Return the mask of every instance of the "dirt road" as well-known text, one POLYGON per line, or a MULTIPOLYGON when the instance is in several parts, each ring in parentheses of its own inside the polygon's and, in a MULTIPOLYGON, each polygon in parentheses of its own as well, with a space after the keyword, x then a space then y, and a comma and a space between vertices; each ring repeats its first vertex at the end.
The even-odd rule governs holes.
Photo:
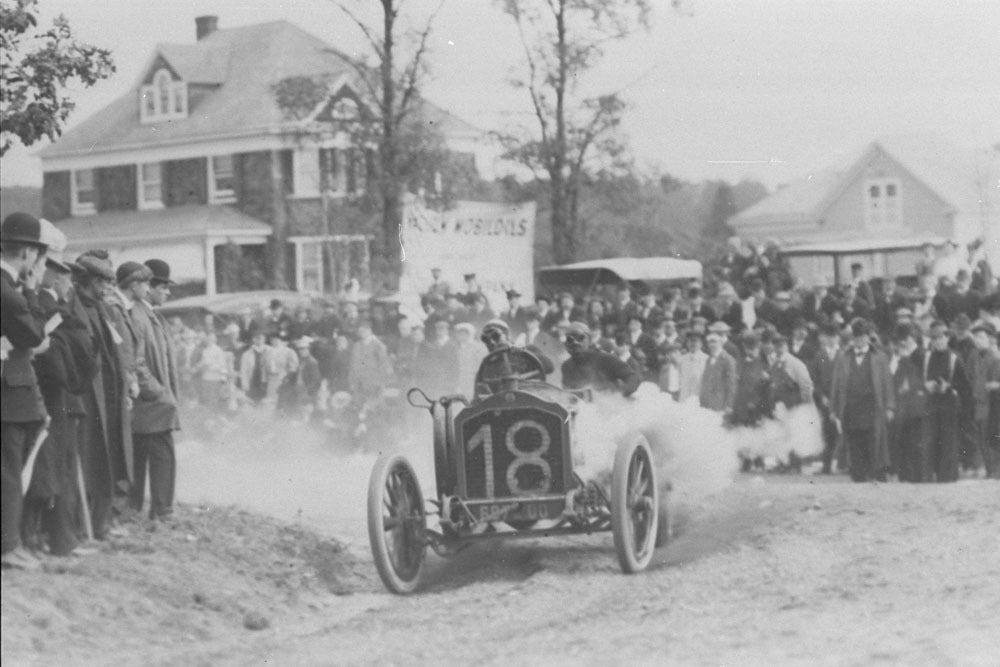
MULTIPOLYGON (((820 478, 768 476, 744 479, 681 517, 676 541, 658 553, 650 572, 630 577, 620 575, 609 536, 507 542, 475 546, 446 563, 434 557, 425 591, 405 599, 384 594, 372 568, 359 568, 352 595, 326 600, 314 612, 287 619, 268 631, 205 645, 192 645, 164 659, 162 663, 225 664, 685 664, 730 665, 815 664, 1000 665, 1000 484, 972 480, 948 486, 860 485, 820 478)), ((367 557, 361 525, 347 539, 360 560, 367 557)))

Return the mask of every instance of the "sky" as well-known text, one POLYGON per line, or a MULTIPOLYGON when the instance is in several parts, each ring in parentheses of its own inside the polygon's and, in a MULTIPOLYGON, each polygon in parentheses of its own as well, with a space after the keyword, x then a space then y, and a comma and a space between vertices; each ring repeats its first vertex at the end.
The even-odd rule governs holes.
MULTIPOLYGON (((580 83, 583 92, 621 91, 630 104, 623 127, 640 169, 668 174, 687 180, 755 178, 772 188, 835 162, 883 135, 936 134, 962 146, 979 148, 1000 143, 1000 0, 687 0, 678 12, 665 0, 652 0, 652 27, 608 48, 606 59, 580 83)), ((46 0, 41 3, 43 22, 62 12, 81 39, 112 50, 118 69, 115 76, 87 90, 76 86, 68 92, 78 105, 68 122, 70 128, 131 89, 157 43, 193 43, 195 16, 215 14, 222 28, 285 18, 348 53, 364 54, 365 41, 330 0, 101 0, 46 0)), ((530 121, 527 97, 507 83, 523 64, 514 24, 496 9, 494 0, 445 0, 434 25, 427 97, 486 131, 530 121)), ((41 184, 41 169, 35 147, 12 149, 0 162, 1 184, 41 184)), ((415 18, 428 15, 441 0, 407 0, 403 7, 415 18)), ((379 3, 357 0, 361 13, 374 12, 379 3)))

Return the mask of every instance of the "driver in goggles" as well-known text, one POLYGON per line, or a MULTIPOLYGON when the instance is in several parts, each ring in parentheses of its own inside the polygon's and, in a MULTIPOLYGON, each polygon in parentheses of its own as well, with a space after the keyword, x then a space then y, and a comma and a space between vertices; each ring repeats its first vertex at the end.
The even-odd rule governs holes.
POLYGON ((596 391, 619 391, 625 396, 629 396, 635 392, 642 380, 641 375, 630 366, 616 356, 591 347, 591 335, 590 328, 582 322, 572 322, 567 329, 565 335, 565 346, 570 356, 561 367, 564 388, 570 390, 592 389, 596 391))
MULTIPOLYGON (((508 372, 517 373, 524 373, 538 368, 534 363, 520 363, 525 360, 521 357, 527 353, 535 357, 540 364, 545 376, 554 370, 554 364, 540 349, 533 345, 529 345, 522 349, 513 346, 510 339, 510 330, 508 324, 502 320, 495 319, 486 323, 483 327, 480 339, 486 346, 489 353, 505 350, 509 350, 513 353, 507 356, 507 362, 511 367, 508 372)), ((504 368, 503 361, 496 356, 485 358, 481 363, 477 377, 477 384, 485 383, 495 390, 494 384, 508 369, 504 368)), ((544 376, 536 379, 544 380, 544 376)))

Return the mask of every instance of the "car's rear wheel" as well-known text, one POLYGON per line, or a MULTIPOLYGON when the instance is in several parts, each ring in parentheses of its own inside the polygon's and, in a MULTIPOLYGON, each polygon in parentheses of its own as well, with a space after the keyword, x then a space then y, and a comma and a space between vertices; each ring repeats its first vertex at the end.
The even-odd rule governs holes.
POLYGON ((370 477, 368 493, 368 526, 370 543, 376 567, 382 581, 391 592, 399 594, 413 593, 419 586, 423 575, 427 542, 425 533, 426 519, 423 496, 413 468, 402 455, 383 455, 377 461, 370 477))
POLYGON ((612 476, 611 507, 612 530, 617 556, 623 572, 627 574, 639 572, 647 567, 654 553, 658 523, 659 498, 651 450, 645 439, 640 436, 619 446, 616 453, 612 476))

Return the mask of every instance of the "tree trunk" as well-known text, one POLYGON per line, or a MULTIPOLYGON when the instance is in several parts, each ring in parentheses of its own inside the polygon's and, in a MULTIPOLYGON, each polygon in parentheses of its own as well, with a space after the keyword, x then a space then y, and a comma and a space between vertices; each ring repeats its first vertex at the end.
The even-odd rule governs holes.
POLYGON ((383 55, 380 72, 382 87, 382 124, 381 171, 379 182, 382 207, 381 218, 381 252, 385 269, 382 278, 393 290, 397 286, 401 268, 399 236, 402 219, 401 200, 399 189, 398 163, 395 127, 396 110, 395 106, 394 55, 394 23, 397 11, 392 0, 383 0, 383 55))

